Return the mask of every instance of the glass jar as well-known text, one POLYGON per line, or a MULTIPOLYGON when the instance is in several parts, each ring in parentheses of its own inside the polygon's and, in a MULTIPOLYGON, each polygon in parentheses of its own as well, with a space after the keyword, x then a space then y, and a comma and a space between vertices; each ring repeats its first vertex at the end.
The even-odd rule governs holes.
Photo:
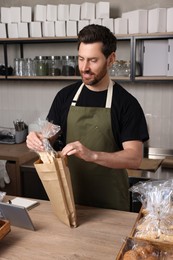
POLYGON ((29 58, 25 58, 24 61, 24 76, 34 76, 35 75, 34 68, 33 59, 29 58))
POLYGON ((59 56, 48 56, 48 75, 51 76, 60 76, 61 74, 62 66, 61 57, 59 56))
POLYGON ((14 61, 14 75, 17 76, 24 76, 25 72, 25 59, 23 58, 15 58, 14 61))
POLYGON ((35 66, 35 75, 38 76, 46 76, 48 75, 47 62, 47 58, 44 56, 36 56, 34 60, 35 66))
POLYGON ((76 72, 76 61, 75 56, 62 56, 62 75, 65 76, 74 76, 76 72))

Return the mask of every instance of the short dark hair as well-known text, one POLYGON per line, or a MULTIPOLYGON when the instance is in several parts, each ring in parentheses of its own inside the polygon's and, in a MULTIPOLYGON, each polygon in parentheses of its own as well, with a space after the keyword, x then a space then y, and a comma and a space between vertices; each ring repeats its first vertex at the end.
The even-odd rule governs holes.
POLYGON ((90 43, 101 42, 103 43, 102 53, 104 54, 106 58, 111 54, 111 53, 116 51, 117 44, 117 40, 115 36, 107 27, 100 25, 95 24, 91 24, 86 26, 78 33, 78 49, 79 51, 79 47, 82 42, 86 44, 90 43))

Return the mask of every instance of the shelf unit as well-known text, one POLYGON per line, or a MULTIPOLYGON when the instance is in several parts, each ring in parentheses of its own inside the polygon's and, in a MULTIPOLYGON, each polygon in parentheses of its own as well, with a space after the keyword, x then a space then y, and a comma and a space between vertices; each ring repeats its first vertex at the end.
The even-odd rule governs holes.
MULTIPOLYGON (((80 79, 80 76, 42 76, 44 77, 36 76, 24 76, 26 77, 9 76, 7 75, 8 61, 8 45, 12 45, 16 44, 20 46, 20 57, 23 58, 24 56, 24 44, 32 44, 61 43, 66 43, 68 44, 77 42, 77 37, 51 37, 47 38, 10 38, 0 39, 0 44, 3 45, 4 57, 4 62, 6 69, 6 76, 0 76, 0 80, 56 80, 65 81, 76 80, 80 79)), ((136 51, 137 45, 141 44, 145 40, 150 40, 169 39, 173 39, 173 33, 157 33, 153 34, 138 34, 130 35, 132 34, 126 35, 117 35, 117 42, 125 41, 129 41, 130 47, 130 59, 131 63, 130 68, 131 72, 130 77, 112 77, 113 80, 120 81, 134 82, 135 81, 139 82, 150 81, 173 81, 173 76, 156 77, 152 76, 150 77, 136 76, 136 51)))

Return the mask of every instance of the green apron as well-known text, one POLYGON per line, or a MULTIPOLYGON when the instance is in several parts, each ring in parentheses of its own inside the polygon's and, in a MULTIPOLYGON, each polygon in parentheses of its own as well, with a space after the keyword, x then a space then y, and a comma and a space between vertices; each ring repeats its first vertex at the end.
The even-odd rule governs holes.
MULTIPOLYGON (((68 158, 74 195, 75 203, 83 205, 129 211, 129 205, 128 176, 125 169, 114 169, 101 166, 94 163, 90 163, 80 159, 73 155, 68 158)), ((76 103, 84 85, 83 83, 78 90, 72 102, 67 119, 67 143, 77 141, 79 141, 88 148, 95 151, 114 152, 119 150, 112 132, 111 117, 111 108, 113 88, 113 83, 111 80, 108 89, 106 104, 105 108, 91 107, 84 107, 76 106, 76 103)))

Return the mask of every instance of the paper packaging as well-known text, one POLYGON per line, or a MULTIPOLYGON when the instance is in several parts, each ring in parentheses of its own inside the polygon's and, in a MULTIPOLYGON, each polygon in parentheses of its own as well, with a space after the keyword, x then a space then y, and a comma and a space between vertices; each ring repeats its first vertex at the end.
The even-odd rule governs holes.
POLYGON ((18 38, 18 24, 16 23, 8 23, 7 26, 8 37, 11 38, 18 38))
POLYGON ((171 8, 167 8, 167 32, 173 32, 173 7, 171 8))
POLYGON ((41 22, 31 22, 30 24, 29 22, 29 27, 30 37, 42 37, 41 24, 41 22))
POLYGON ((77 36, 77 21, 67 21, 66 24, 66 30, 67 36, 77 36))
POLYGON ((110 18, 110 3, 108 2, 100 2, 96 3, 96 18, 110 18))
POLYGON ((43 37, 54 37, 55 35, 55 27, 54 22, 46 21, 44 22, 42 22, 42 31, 43 37))
POLYGON ((78 23, 78 32, 84 28, 85 26, 89 25, 89 20, 79 20, 78 23))
POLYGON ((93 24, 102 25, 102 19, 92 19, 94 20, 90 20, 90 24, 93 24))
POLYGON ((124 18, 128 19, 128 30, 127 30, 129 34, 142 33, 147 33, 147 17, 148 11, 146 10, 137 10, 133 11, 122 13, 122 18, 124 18))
POLYGON ((154 9, 148 10, 148 33, 153 33, 166 32, 166 19, 167 21, 166 17, 167 13, 166 15, 166 8, 158 8, 154 9))
POLYGON ((21 6, 21 22, 27 22, 28 23, 32 21, 32 8, 29 6, 21 6))
POLYGON ((1 8, 1 22, 4 23, 11 23, 11 9, 10 8, 2 7, 1 8))
POLYGON ((80 5, 74 4, 70 4, 69 15, 69 20, 76 21, 78 21, 80 18, 80 5))
POLYGON ((58 15, 58 20, 62 21, 66 21, 69 20, 69 5, 67 5, 59 4, 58 7, 57 11, 58 9, 58 14, 57 17, 58 15))
POLYGON ((127 34, 127 28, 128 22, 127 18, 118 18, 114 19, 114 33, 117 34, 127 34))
POLYGON ((68 168, 66 164, 64 157, 63 159, 58 153, 57 158, 54 158, 52 163, 44 163, 43 164, 41 160, 35 161, 34 165, 40 178, 49 198, 54 212, 60 221, 71 227, 75 227, 77 226, 76 219, 76 213, 72 187, 69 169, 68 168))
POLYGON ((108 28, 110 28, 108 29, 112 32, 114 32, 114 22, 113 18, 106 18, 102 19, 102 25, 108 28))
POLYGON ((63 37, 66 36, 66 22, 64 21, 56 21, 55 24, 55 36, 59 37, 63 37))
POLYGON ((84 19, 89 20, 87 19, 91 20, 95 19, 95 3, 94 3, 85 2, 81 4, 81 15, 80 19, 82 20, 84 19))
POLYGON ((49 21, 56 21, 57 19, 57 6, 55 5, 49 5, 48 3, 47 7, 46 20, 49 21))
POLYGON ((7 26, 3 23, 0 23, 0 38, 7 38, 6 27, 7 26))
POLYGON ((47 11, 46 7, 47 9, 46 5, 37 5, 35 6, 34 7, 34 21, 39 21, 41 22, 46 21, 46 9, 47 11))
POLYGON ((22 38, 28 38, 28 23, 26 23, 22 22, 24 23, 18 23, 18 36, 22 38))
POLYGON ((19 7, 11 7, 11 22, 13 23, 17 23, 21 21, 21 8, 19 7))

